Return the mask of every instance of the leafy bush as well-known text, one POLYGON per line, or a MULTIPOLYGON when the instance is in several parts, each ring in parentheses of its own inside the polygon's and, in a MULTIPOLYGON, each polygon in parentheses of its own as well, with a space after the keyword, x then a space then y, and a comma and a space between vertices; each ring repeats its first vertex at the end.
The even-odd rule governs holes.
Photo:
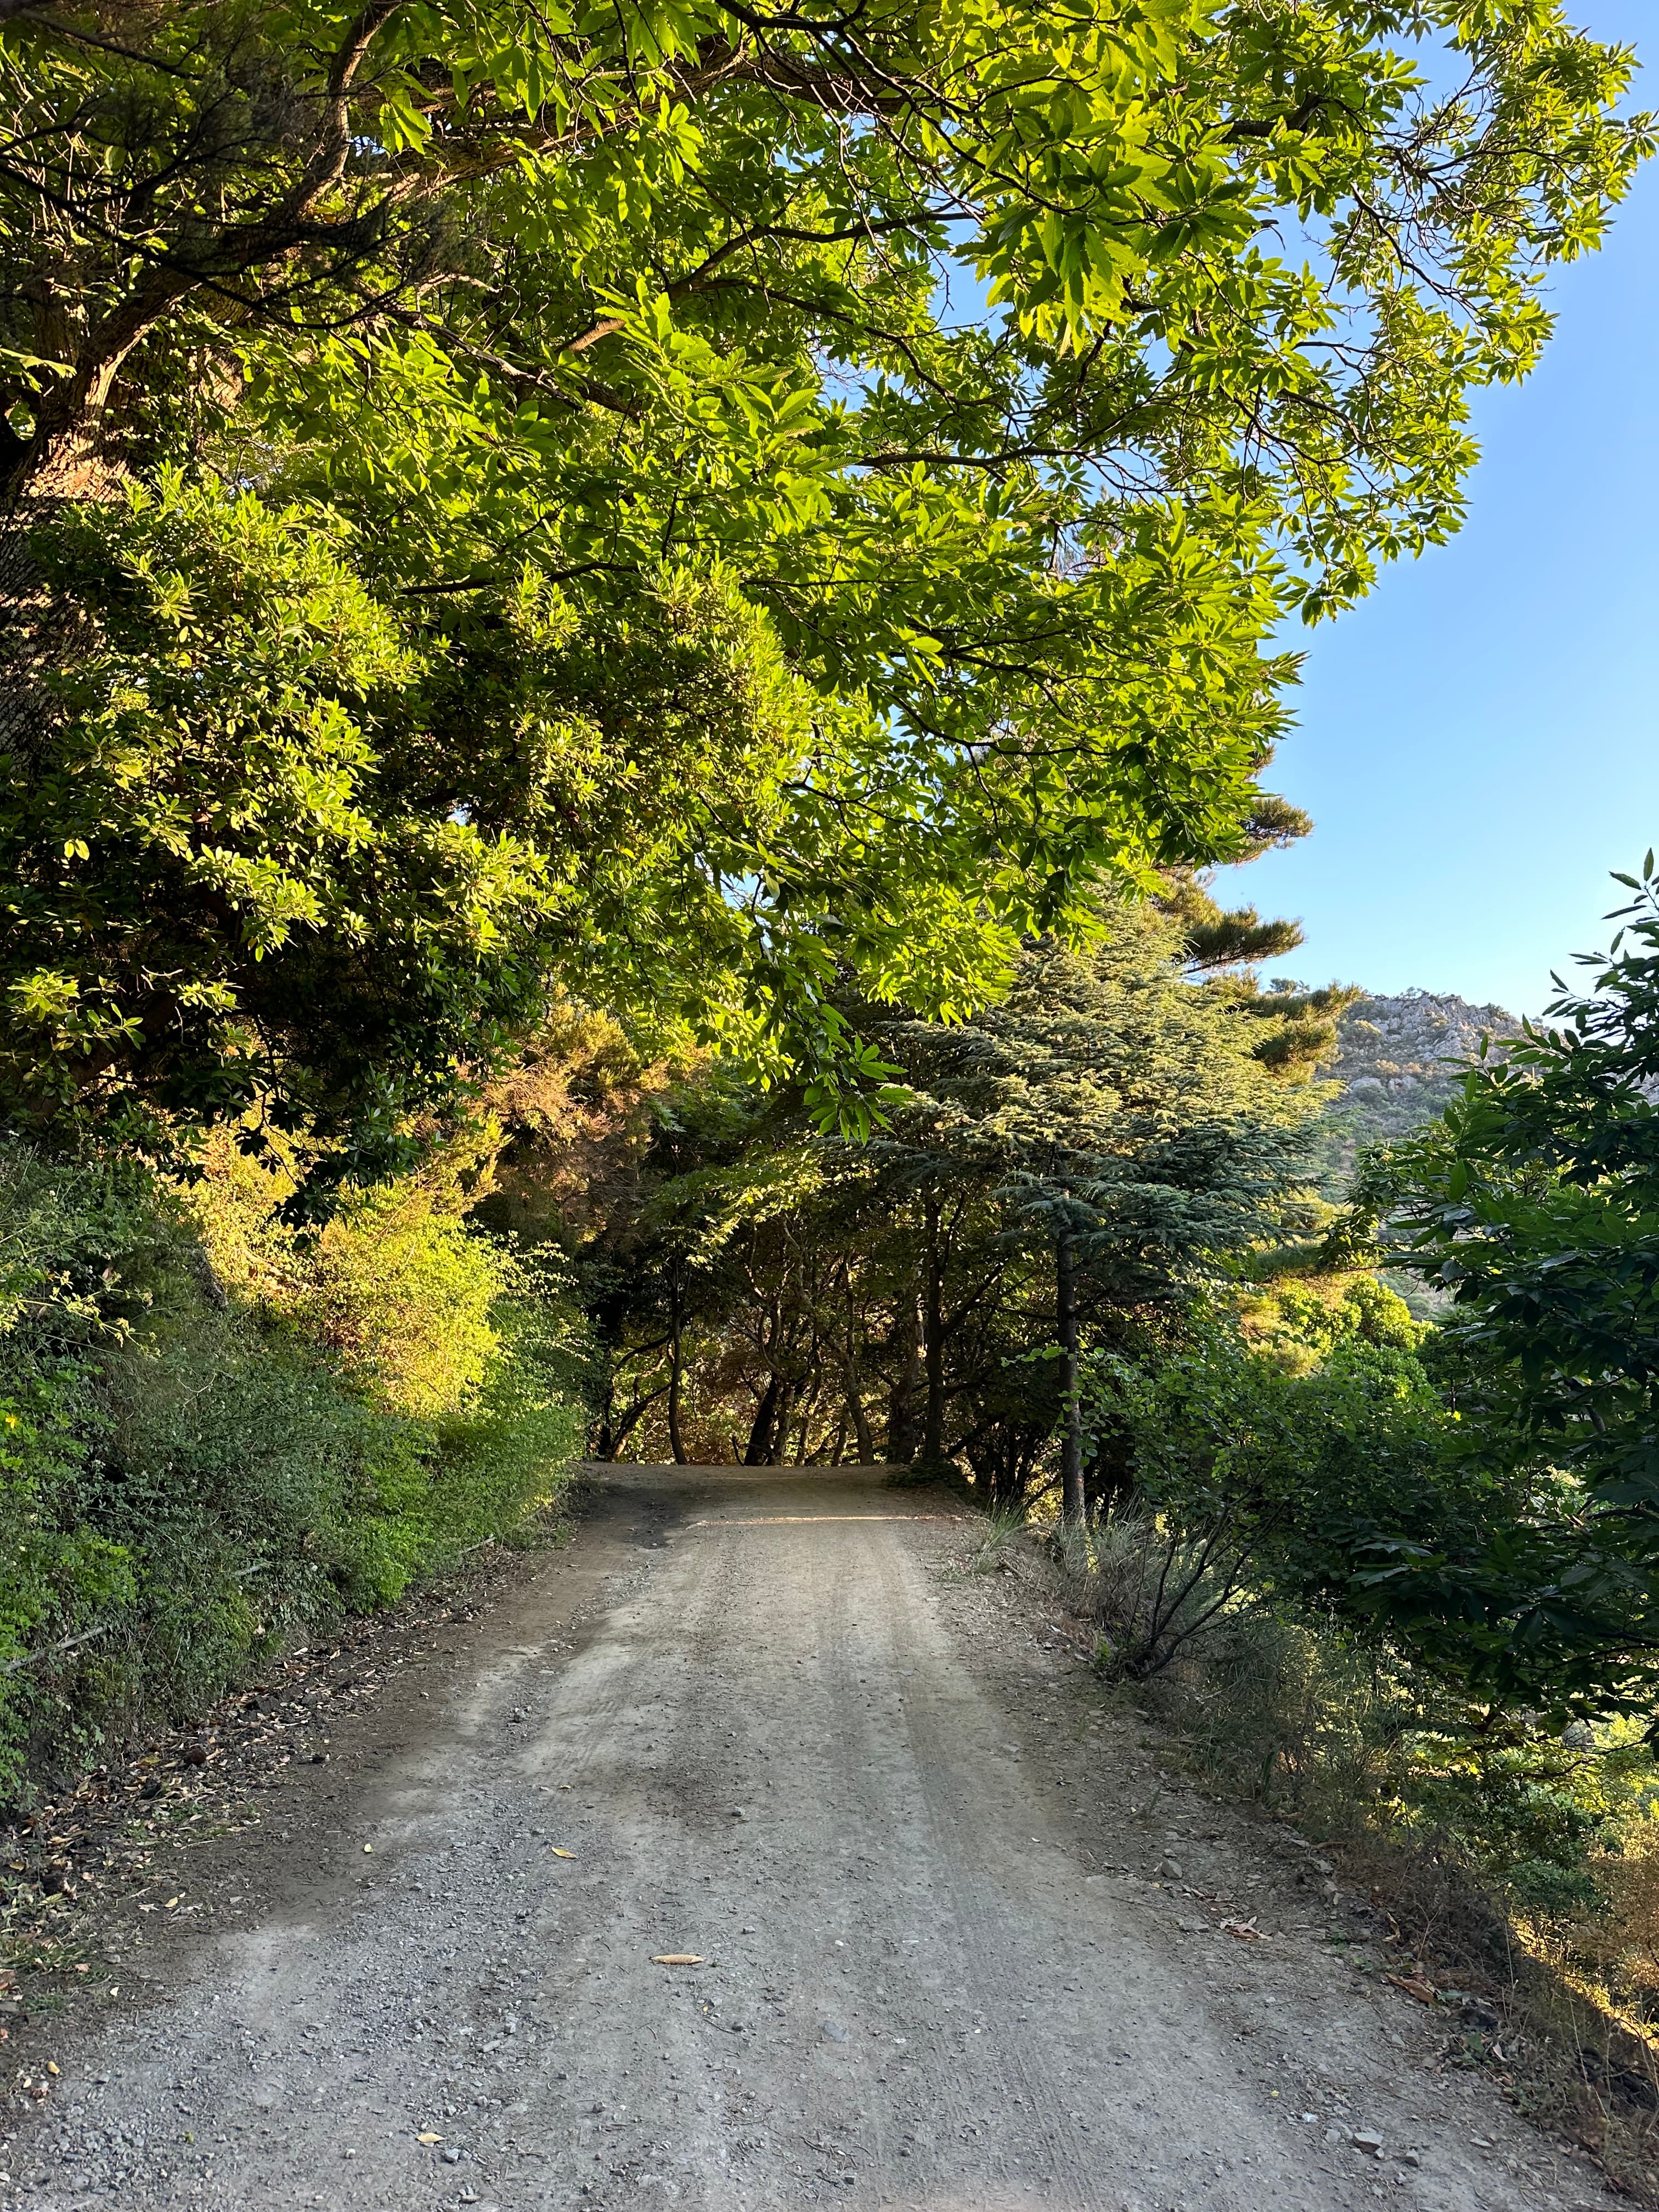
POLYGON ((1425 1747, 1407 1783, 1403 1809, 1410 1826, 1436 1832, 1454 1844, 1465 1862, 1501 1886, 1518 1907, 1551 1917, 1599 1910, 1607 1902, 1591 1855, 1622 1856, 1622 1809, 1602 1784, 1602 1766, 1547 1741, 1460 1754, 1432 1765, 1425 1747))
POLYGON ((1502 1541, 1540 1509, 1535 1470, 1506 1471, 1466 1446, 1443 1346, 1374 1284, 1313 1278, 1194 1312, 1185 1331, 1139 1358, 1097 1360, 1089 1379, 1089 1417, 1126 1455, 1134 1488, 1068 1547, 1080 1603, 1101 1620, 1108 1668, 1149 1685, 1199 1761, 1242 1789, 1314 1817, 1329 1833, 1368 1820, 1453 1860, 1522 1913, 1553 1922, 1601 1911, 1608 1896, 1605 1869, 1659 1802, 1659 1767, 1632 1723, 1587 1723, 1480 1693, 1483 1624, 1466 1615, 1421 1637, 1394 1603, 1378 1558, 1464 1559, 1502 1541))
POLYGON ((554 1279, 468 1226, 462 1215, 477 1162, 453 1153, 420 1178, 355 1194, 324 1231, 303 1235, 280 1219, 286 1178, 223 1148, 188 1193, 161 1187, 129 1164, 53 1161, 15 1143, 0 1146, 0 1792, 15 1795, 36 1771, 71 1766, 146 1720, 191 1711, 280 1639, 396 1598, 415 1578, 489 1537, 509 1532, 558 1491, 585 1419, 583 1343, 554 1279))
POLYGON ((416 1417, 437 1418, 473 1397, 493 1370, 500 1343, 491 1316, 528 1279, 507 1248, 472 1233, 464 1218, 483 1184, 489 1132, 439 1151, 418 1172, 367 1189, 347 1188, 322 1225, 295 1227, 289 1218, 305 1162, 280 1152, 257 1163, 222 1136, 209 1140, 200 1176, 183 1195, 216 1276, 227 1291, 250 1304, 283 1335, 323 1355, 358 1391, 390 1409, 416 1417))
POLYGON ((1322 1835, 1334 1835, 1367 1820, 1394 1817, 1415 1729, 1425 1717, 1418 1686, 1401 1669, 1394 1656, 1362 1642, 1328 1620, 1290 1605, 1248 1601, 1226 1608, 1206 1632, 1176 1654, 1165 1668, 1139 1686, 1137 1694, 1154 1705, 1194 1765, 1230 1791, 1309 1822, 1322 1835))
POLYGON ((1245 1303, 1242 1317, 1246 1339, 1270 1353, 1279 1365, 1294 1373, 1310 1373, 1340 1342, 1356 1341, 1400 1352, 1419 1352, 1427 1332, 1397 1294, 1370 1273, 1281 1276, 1245 1303))
MULTIPOLYGON (((1312 1331, 1286 1346, 1283 1317, 1297 1310, 1292 1292, 1279 1297, 1280 1325, 1261 1350, 1226 1304, 1197 1307, 1179 1331, 1137 1357, 1097 1356, 1085 1378, 1085 1413, 1100 1448, 1127 1465, 1136 1499, 1154 1515, 1170 1562, 1161 1580, 1160 1611, 1196 1572, 1226 1595, 1247 1583, 1267 1595, 1340 1611, 1358 1627, 1375 1613, 1372 1589, 1380 1547, 1395 1543, 1447 1551, 1478 1541, 1495 1514, 1509 1514, 1514 1504, 1498 1478, 1448 1444, 1456 1420, 1413 1345, 1422 1333, 1386 1291, 1380 1300, 1350 1290, 1339 1300, 1311 1303, 1312 1331)), ((1173 1617, 1145 1622, 1140 1645, 1125 1657, 1132 1673, 1156 1671, 1177 1631, 1173 1617)))
MULTIPOLYGON (((1397 1648, 1285 1600, 1272 1601, 1247 1580, 1197 1635, 1173 1645, 1164 1665, 1140 1685, 1196 1767, 1231 1790, 1310 1823, 1321 1836, 1337 1837, 1366 1827, 1467 1870, 1510 1911, 1559 1930, 1632 1902, 1623 1862, 1649 1848, 1659 1771, 1645 1744, 1618 1737, 1619 1723, 1572 1743, 1519 1716, 1510 1741, 1479 1745, 1462 1728, 1466 1709, 1397 1648)), ((1121 1621, 1125 1582, 1139 1594, 1153 1586, 1168 1553, 1151 1516, 1120 1514, 1078 1595, 1121 1621)), ((1659 1911, 1649 1901, 1645 1925, 1659 1928, 1659 1911)))

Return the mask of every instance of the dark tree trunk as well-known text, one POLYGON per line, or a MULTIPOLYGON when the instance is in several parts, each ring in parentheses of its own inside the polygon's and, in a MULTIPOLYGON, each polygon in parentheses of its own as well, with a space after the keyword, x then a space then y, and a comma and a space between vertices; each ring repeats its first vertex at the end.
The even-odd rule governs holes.
POLYGON ((945 1458, 944 1420, 945 1416, 944 1333, 942 1305, 943 1267, 939 1234, 940 1218, 938 1200, 930 1198, 926 1204, 926 1268, 923 1330, 926 1385, 922 1458, 933 1465, 945 1458))
POLYGON ((900 1361, 898 1372, 890 1392, 886 1455, 891 1463, 907 1463, 915 1457, 918 1445, 917 1417, 922 1382, 920 1354, 920 1316, 916 1299, 908 1294, 903 1300, 898 1322, 900 1361))
POLYGON ((823 1388, 823 1371, 815 1354, 814 1363, 806 1382, 803 1408, 797 1419, 799 1422, 793 1463, 800 1465, 817 1464, 812 1444, 812 1433, 823 1388))
POLYGON ((793 1382, 786 1380, 780 1388, 772 1431, 763 1464, 775 1466, 787 1463, 789 1429, 795 1394, 793 1382))
POLYGON ((1075 1294, 1073 1241, 1069 1232, 1062 1226, 1056 1237, 1056 1315, 1061 1356, 1064 1413, 1061 1464, 1061 1522, 1066 1528, 1081 1527, 1085 1515, 1081 1409, 1079 1396, 1079 1341, 1075 1294))
POLYGON ((743 1462, 745 1466, 757 1467, 770 1464, 774 1435, 783 1386, 781 1376, 774 1372, 769 1378, 757 1408, 743 1462))
POLYGON ((601 1426, 600 1447, 594 1456, 606 1462, 615 1462, 627 1440, 652 1404, 663 1395, 668 1386, 661 1385, 633 1405, 619 1421, 614 1419, 614 1407, 601 1426))
POLYGON ((684 1465, 689 1463, 682 1434, 681 1414, 683 1380, 682 1293, 677 1268, 671 1291, 671 1376, 668 1391, 667 1422, 672 1455, 676 1464, 684 1465))
POLYGON ((852 1424, 859 1465, 872 1466, 875 1460, 874 1446, 867 1414, 862 1401, 861 1389, 857 1370, 854 1366, 848 1371, 846 1392, 846 1407, 852 1424))
POLYGON ((591 1445, 592 1457, 598 1462, 609 1462, 612 1458, 616 1395, 614 1377, 607 1379, 601 1411, 592 1431, 591 1445))
POLYGON ((860 1350, 859 1317, 850 1279, 846 1283, 847 1302, 846 1357, 843 1371, 846 1412, 852 1423, 857 1454, 857 1463, 866 1466, 875 1463, 875 1451, 867 1413, 864 1404, 860 1350))

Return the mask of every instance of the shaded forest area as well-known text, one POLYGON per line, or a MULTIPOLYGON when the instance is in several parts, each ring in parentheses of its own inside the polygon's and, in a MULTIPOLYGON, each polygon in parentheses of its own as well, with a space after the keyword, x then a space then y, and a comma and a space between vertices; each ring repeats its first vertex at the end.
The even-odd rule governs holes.
MULTIPOLYGON (((607 1381, 594 1455, 746 1463, 960 1462, 988 1507, 1026 1510, 1063 1481, 1065 1403, 1077 1393, 1079 1346, 1134 1342, 1183 1309, 1199 1281, 1244 1255, 1277 1245, 1310 1257, 1332 1210, 1310 1187, 1310 1137, 1323 1094, 1308 1082, 1350 992, 1260 991, 1249 971, 1228 963, 1223 919, 1190 883, 1156 903, 1103 908, 1097 940, 1074 951, 1043 939, 1021 951, 1008 992, 988 1010, 948 1027, 866 1002, 846 1010, 895 1078, 880 1127, 856 1142, 816 1127, 797 1090, 747 1083, 725 1062, 643 1067, 615 1030, 575 1020, 550 1036, 539 1083, 522 1076, 509 1092, 515 1124, 485 1216, 521 1236, 563 1235, 574 1249, 607 1381)), ((1111 1495, 1112 1478, 1090 1456, 1089 1502, 1111 1495)), ((1241 935, 1261 929, 1254 914, 1231 918, 1241 935)))

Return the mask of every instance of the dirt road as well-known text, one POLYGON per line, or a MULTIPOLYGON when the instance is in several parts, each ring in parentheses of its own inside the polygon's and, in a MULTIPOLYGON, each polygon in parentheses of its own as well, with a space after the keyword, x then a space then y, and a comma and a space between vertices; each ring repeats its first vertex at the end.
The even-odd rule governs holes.
POLYGON ((1594 2172, 1562 2161, 1480 2082, 1440 2068, 1446 2031, 1332 1950, 1325 1900, 1291 1840, 1159 1778, 1138 1726, 1062 1651, 1007 1578, 963 1574, 967 1534, 950 1502, 850 1472, 615 1470, 574 1545, 509 1589, 465 1649, 422 1649, 327 1766, 300 1766, 258 1834, 198 1851, 190 1877, 205 1902, 195 1936, 135 1917, 112 1942, 107 2024, 78 2047, 68 2032, 47 2115, 15 2143, 6 2203, 39 2206, 439 2208, 901 2206, 916 2212, 1168 2212, 1168 2208, 1420 2206, 1439 2212, 1576 2205, 1596 2194, 1594 2172))

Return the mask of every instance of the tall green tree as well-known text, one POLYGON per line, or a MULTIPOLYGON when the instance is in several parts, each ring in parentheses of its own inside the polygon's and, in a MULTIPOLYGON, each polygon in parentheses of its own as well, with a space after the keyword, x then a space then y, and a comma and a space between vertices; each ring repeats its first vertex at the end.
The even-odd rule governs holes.
MULTIPOLYGON (((393 1165, 412 1117, 443 1113, 532 1030, 559 988, 677 1024, 743 1025, 744 986, 819 953, 817 938, 738 893, 761 838, 789 838, 800 866, 818 866, 830 838, 791 813, 780 780, 810 758, 822 789, 859 782, 868 723, 821 711, 782 659, 769 622, 723 579, 665 572, 651 592, 582 621, 556 590, 532 577, 465 637, 432 638, 366 587, 338 520, 173 477, 114 501, 69 507, 33 532, 40 574, 75 609, 76 650, 40 677, 42 727, 0 793, 0 1089, 14 1114, 153 1131, 158 1116, 192 1123, 259 1115, 340 1144, 336 1167, 361 1176, 393 1165)), ((953 896, 919 851, 885 916, 953 896)))
MULTIPOLYGON (((1046 939, 1026 951, 1004 1000, 954 1029, 895 1030, 892 1043, 917 1093, 878 1152, 909 1146, 909 1168, 927 1191, 929 1337, 942 1363, 945 1335, 933 1243, 941 1200, 962 1177, 995 1189, 1011 1240, 1035 1240, 1052 1255, 1054 1337, 1060 1369, 1062 1510, 1079 1520, 1085 1507, 1079 1379, 1082 1328, 1091 1315, 1169 1300, 1207 1267, 1277 1227, 1304 1158, 1308 1097, 1280 1085, 1251 1053, 1250 1022, 1208 993, 1182 981, 1180 926, 1146 907, 1107 909, 1097 944, 1077 952, 1046 939)), ((937 1449, 939 1422, 930 1413, 929 1437, 937 1449)))
POLYGON ((1643 878, 1622 878, 1633 892, 1610 954, 1593 961, 1589 990, 1562 994, 1500 1057, 1476 1062, 1464 1076, 1461 1097, 1419 1139, 1398 1145, 1371 1166, 1364 1194, 1406 1243, 1402 1258, 1451 1296, 1448 1332, 1501 1379, 1504 1401, 1521 1431, 1547 1449, 1608 1511, 1659 1515, 1659 882, 1650 854, 1643 878))

